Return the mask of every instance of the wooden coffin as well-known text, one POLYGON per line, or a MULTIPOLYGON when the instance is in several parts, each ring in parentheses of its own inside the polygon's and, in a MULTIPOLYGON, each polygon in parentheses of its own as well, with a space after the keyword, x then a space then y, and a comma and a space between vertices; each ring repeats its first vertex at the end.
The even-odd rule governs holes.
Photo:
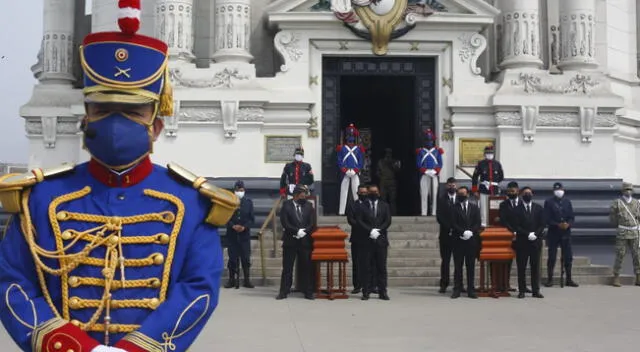
POLYGON ((349 235, 338 226, 322 226, 317 228, 316 231, 312 234, 313 242, 312 261, 348 261, 348 253, 347 253, 345 241, 349 235))
POLYGON ((510 260, 514 258, 515 254, 512 248, 513 233, 511 233, 506 227, 487 227, 481 234, 481 248, 479 260, 484 261, 510 260))

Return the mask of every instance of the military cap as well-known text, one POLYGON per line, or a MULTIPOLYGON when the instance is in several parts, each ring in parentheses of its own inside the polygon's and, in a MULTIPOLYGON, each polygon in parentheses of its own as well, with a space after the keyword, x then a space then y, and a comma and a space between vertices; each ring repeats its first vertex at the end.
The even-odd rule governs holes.
POLYGON ((84 74, 84 90, 85 102, 92 103, 158 104, 158 116, 173 116, 173 94, 170 83, 168 64, 168 47, 166 43, 158 39, 142 35, 136 34, 140 26, 140 17, 141 13, 140 0, 119 0, 118 24, 121 31, 91 33, 86 36, 79 51, 81 64, 84 74))
POLYGON ((292 193, 294 195, 296 195, 302 193, 308 193, 308 188, 307 186, 302 184, 297 184, 299 185, 296 185, 292 193))
POLYGON ((304 156, 304 149, 301 147, 299 147, 295 149, 294 155, 299 154, 304 156))
POLYGON ((484 148, 484 153, 494 153, 495 150, 493 145, 489 145, 484 148))
POLYGON ((244 183, 242 180, 237 180, 239 181, 236 181, 234 185, 234 189, 238 189, 240 188, 244 189, 245 188, 244 183))
POLYGON ((633 190, 633 184, 628 182, 623 182, 622 187, 622 189, 623 191, 628 190, 633 190))
POLYGON ((563 189, 563 187, 562 183, 558 182, 557 182, 553 184, 553 190, 556 190, 563 189))

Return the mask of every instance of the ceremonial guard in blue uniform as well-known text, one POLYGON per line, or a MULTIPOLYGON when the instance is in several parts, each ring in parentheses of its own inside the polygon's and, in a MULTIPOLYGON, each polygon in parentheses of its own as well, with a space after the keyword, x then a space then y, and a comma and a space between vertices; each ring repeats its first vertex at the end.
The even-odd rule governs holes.
POLYGON ((544 204, 545 218, 548 226, 547 239, 548 252, 547 267, 548 275, 545 287, 553 287, 553 275, 557 254, 558 245, 561 247, 562 262, 561 264, 566 273, 566 286, 573 287, 579 287, 572 279, 572 267, 573 255, 571 241, 571 231, 575 218, 571 201, 565 197, 565 192, 563 186, 559 181, 553 184, 554 197, 547 199, 544 204))
POLYGON ((489 196, 500 194, 500 182, 502 182, 504 178, 504 174, 502 166, 500 162, 494 159, 495 151, 493 146, 487 146, 484 150, 485 159, 478 162, 472 176, 472 192, 479 196, 480 200, 479 204, 481 216, 482 227, 486 227, 488 225, 489 203, 489 196))
POLYGON ((304 159, 304 149, 300 147, 294 151, 294 161, 286 164, 283 169, 280 182, 280 195, 289 199, 293 198, 293 191, 296 185, 301 184, 307 186, 309 190, 313 190, 314 177, 311 165, 303 161, 304 159))
POLYGON ((234 192, 241 200, 240 207, 235 212, 228 223, 226 233, 228 249, 228 262, 229 278, 224 288, 239 287, 239 262, 241 262, 243 271, 244 279, 243 286, 247 288, 255 288, 250 279, 250 269, 251 263, 250 256, 251 252, 250 229, 255 220, 253 202, 245 195, 246 189, 243 181, 237 181, 234 186, 234 192))
POLYGON ((346 210, 349 187, 349 183, 351 186, 351 190, 354 200, 358 199, 357 189, 360 183, 359 174, 363 167, 365 149, 356 143, 359 133, 354 124, 350 124, 346 130, 345 144, 338 145, 336 149, 337 155, 337 164, 339 169, 342 174, 342 179, 340 192, 339 215, 344 215, 346 210))
POLYGON ((149 158, 153 143, 161 133, 163 122, 158 116, 169 116, 173 112, 167 65, 168 45, 156 39, 136 34, 139 24, 140 0, 120 0, 120 32, 95 33, 87 35, 80 49, 80 60, 85 74, 84 93, 87 110, 83 121, 84 147, 92 156, 91 161, 76 166, 66 165, 53 169, 35 169, 25 175, 9 174, 0 178, 0 202, 14 216, 0 247, 0 318, 6 330, 23 351, 70 352, 184 352, 190 347, 217 306, 223 262, 217 227, 225 225, 239 204, 238 198, 230 192, 218 188, 174 164, 169 164, 167 168, 152 164, 149 158))
POLYGON ((421 215, 426 216, 428 212, 428 198, 431 193, 431 208, 432 206, 431 216, 437 213, 437 207, 439 180, 438 176, 443 166, 442 156, 445 151, 441 148, 435 146, 435 136, 429 128, 425 133, 425 138, 424 147, 416 149, 416 164, 421 176, 420 183, 421 205, 421 215))

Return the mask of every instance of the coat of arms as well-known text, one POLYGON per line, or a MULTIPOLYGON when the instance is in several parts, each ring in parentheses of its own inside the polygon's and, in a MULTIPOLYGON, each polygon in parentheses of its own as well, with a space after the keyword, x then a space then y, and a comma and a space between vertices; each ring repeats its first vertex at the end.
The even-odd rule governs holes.
POLYGON ((388 50, 388 44, 390 40, 400 37, 405 34, 414 27, 419 16, 427 17, 437 11, 447 11, 437 0, 331 0, 331 10, 339 20, 343 21, 348 28, 355 34, 372 42, 372 50, 375 55, 385 55, 388 50))

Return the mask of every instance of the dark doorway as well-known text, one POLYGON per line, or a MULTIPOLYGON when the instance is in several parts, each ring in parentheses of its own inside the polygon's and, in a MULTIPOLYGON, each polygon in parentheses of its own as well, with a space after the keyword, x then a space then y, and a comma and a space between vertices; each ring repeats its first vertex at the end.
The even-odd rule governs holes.
POLYGON ((366 139, 367 147, 368 170, 364 171, 362 182, 373 183, 384 187, 380 191, 395 192, 395 201, 396 215, 403 216, 416 215, 419 211, 416 192, 418 180, 414 165, 415 161, 415 142, 413 136, 413 132, 415 128, 415 105, 413 104, 415 92, 415 77, 407 76, 341 76, 340 81, 340 103, 341 128, 344 129, 348 124, 353 123, 360 129, 366 139), (400 167, 395 174, 395 190, 389 182, 381 185, 381 179, 377 171, 377 164, 384 158, 386 147, 393 150, 393 159, 400 161, 400 167))
POLYGON ((419 215, 418 175, 415 169, 415 150, 422 141, 423 131, 429 128, 435 131, 435 112, 436 62, 435 58, 415 57, 324 57, 323 61, 322 94, 322 184, 320 197, 324 215, 335 215, 338 211, 341 176, 336 165, 336 146, 342 142, 341 137, 345 127, 350 123, 356 124, 363 134, 369 133, 373 144, 369 146, 370 156, 369 175, 364 171, 362 176, 364 182, 379 182, 375 171, 376 162, 384 155, 384 149, 388 147, 393 149, 393 157, 401 162, 401 170, 397 175, 396 203, 398 207, 398 215, 419 215))

